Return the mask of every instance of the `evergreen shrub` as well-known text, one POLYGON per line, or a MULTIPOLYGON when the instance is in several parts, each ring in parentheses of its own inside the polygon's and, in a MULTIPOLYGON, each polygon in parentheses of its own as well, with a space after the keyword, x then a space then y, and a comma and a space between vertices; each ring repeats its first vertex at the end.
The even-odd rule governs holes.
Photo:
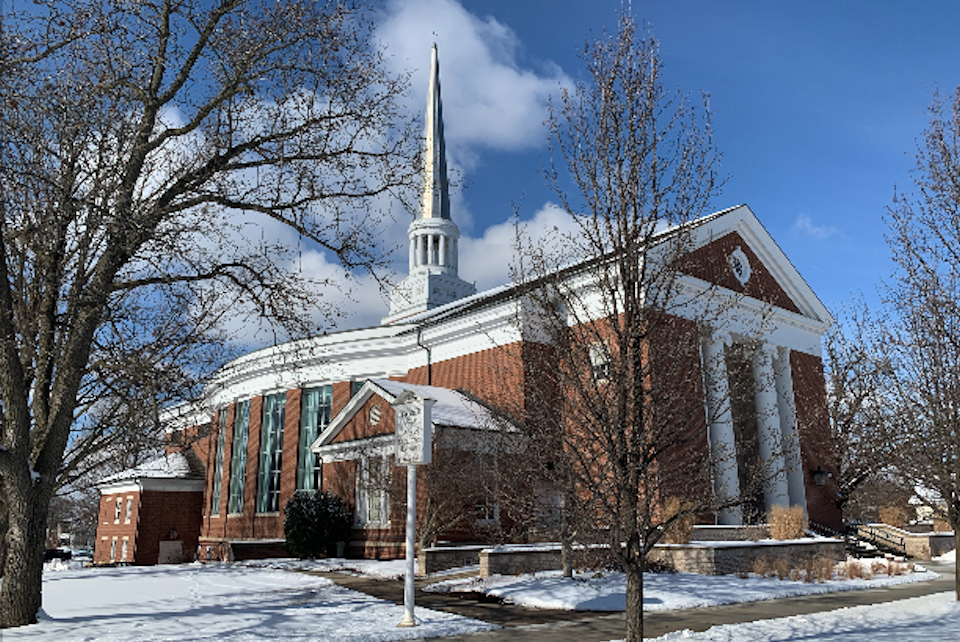
POLYGON ((335 554, 337 543, 348 541, 352 525, 352 516, 341 498, 327 491, 299 491, 287 503, 284 510, 285 516, 284 530, 287 552, 294 557, 312 559, 335 554))

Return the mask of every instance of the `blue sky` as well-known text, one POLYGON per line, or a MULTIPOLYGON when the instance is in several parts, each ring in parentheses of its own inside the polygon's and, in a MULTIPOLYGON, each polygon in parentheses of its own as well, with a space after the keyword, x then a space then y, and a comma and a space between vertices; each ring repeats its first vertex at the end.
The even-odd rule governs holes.
MULTIPOLYGON (((960 83, 960 2, 855 2, 665 1, 632 2, 633 16, 648 23, 660 44, 668 85, 693 95, 708 92, 715 115, 714 130, 727 182, 713 209, 746 202, 827 306, 836 307, 858 292, 875 302, 877 285, 891 272, 882 219, 896 188, 907 192, 916 139, 927 123, 927 110, 935 91, 950 92, 960 83)), ((465 236, 460 276, 485 288, 503 281, 509 256, 506 225, 516 203, 521 217, 542 225, 559 215, 548 207, 553 198, 539 173, 547 146, 543 122, 547 97, 583 73, 579 54, 586 38, 616 24, 618 12, 629 7, 620 0, 387 0, 379 33, 396 68, 414 69, 411 110, 422 110, 431 41, 438 42, 449 155, 466 186, 454 201, 453 214, 465 236)), ((359 306, 355 325, 375 324, 386 303, 359 306)), ((390 234, 402 241, 404 224, 390 234)))

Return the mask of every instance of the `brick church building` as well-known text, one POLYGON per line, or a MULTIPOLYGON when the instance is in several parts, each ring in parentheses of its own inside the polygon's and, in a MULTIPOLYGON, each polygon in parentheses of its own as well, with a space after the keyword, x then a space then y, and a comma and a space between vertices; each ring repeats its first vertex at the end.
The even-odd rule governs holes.
MULTIPOLYGON (((165 559, 238 558, 282 553, 284 503, 298 491, 327 490, 341 497, 354 512, 354 528, 346 553, 355 556, 394 558, 403 556, 403 507, 389 486, 400 477, 391 460, 396 449, 393 403, 405 390, 435 401, 431 412, 436 447, 433 466, 456 460, 474 494, 453 511, 456 518, 438 526, 429 541, 483 541, 510 526, 511 516, 501 511, 494 483, 486 484, 485 469, 496 466, 496 453, 508 453, 513 465, 524 460, 516 426, 502 409, 506 398, 522 405, 541 382, 527 365, 542 347, 534 330, 524 324, 519 287, 510 285, 479 293, 458 275, 458 227, 451 218, 447 189, 438 65, 434 48, 427 113, 425 183, 422 209, 409 228, 409 275, 394 288, 390 309, 381 326, 340 332, 261 349, 225 365, 212 380, 203 407, 168 411, 171 445, 162 461, 103 480, 95 562, 155 563, 165 559), (190 443, 186 454, 175 444, 190 443)), ((691 254, 713 269, 693 269, 685 278, 689 287, 716 290, 732 302, 723 323, 693 328, 699 338, 699 360, 689 366, 697 374, 696 398, 689 399, 704 425, 701 453, 735 450, 744 430, 736 408, 721 409, 736 376, 727 370, 738 353, 750 363, 740 374, 758 411, 752 429, 759 439, 775 441, 780 447, 757 454, 770 474, 754 499, 761 509, 778 505, 803 506, 812 521, 838 529, 842 519, 835 500, 838 490, 830 444, 820 342, 832 318, 749 208, 743 204, 705 217, 690 225, 691 254)), ((746 478, 742 460, 712 472, 712 491, 718 496, 736 497, 746 478)), ((707 523, 738 524, 748 520, 740 506, 729 504, 700 520, 707 523)), ((420 487, 418 509, 423 517, 431 494, 450 489, 436 482, 420 487)))

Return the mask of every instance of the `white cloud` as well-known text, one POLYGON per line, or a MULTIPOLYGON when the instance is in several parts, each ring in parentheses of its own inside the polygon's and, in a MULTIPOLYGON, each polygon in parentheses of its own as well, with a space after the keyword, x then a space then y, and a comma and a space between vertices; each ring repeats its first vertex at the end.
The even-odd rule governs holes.
POLYGON ((394 0, 389 3, 377 35, 387 47, 389 63, 397 73, 415 69, 411 82, 413 110, 420 113, 424 108, 432 42, 437 42, 440 61, 442 94, 448 151, 451 163, 466 168, 474 167, 479 153, 485 148, 510 151, 541 144, 545 139, 544 121, 548 96, 559 92, 559 87, 573 84, 557 65, 547 64, 543 73, 521 68, 515 59, 520 40, 511 29, 490 16, 478 17, 453 0, 394 0))
POLYGON ((809 215, 801 214, 797 218, 792 227, 793 230, 818 240, 823 240, 833 235, 839 231, 836 227, 824 225, 822 226, 815 225, 809 215))
MULTIPOLYGON (((479 238, 462 237, 460 243, 460 253, 459 274, 464 280, 476 282, 479 291, 502 285, 511 281, 511 269, 516 267, 516 229, 513 219, 489 226, 479 238)), ((535 245, 559 239, 565 234, 574 234, 576 229, 573 218, 558 206, 548 201, 528 220, 520 223, 523 242, 535 245)))
MULTIPOLYGON (((546 61, 536 70, 521 67, 516 58, 521 41, 510 28, 490 16, 478 17, 455 0, 388 0, 376 36, 387 48, 387 65, 395 73, 413 72, 410 82, 409 115, 422 114, 425 107, 431 44, 436 41, 439 50, 448 164, 456 179, 465 183, 486 150, 519 151, 543 144, 547 137, 542 121, 546 120, 548 96, 558 94, 561 86, 572 86, 572 80, 557 66, 546 61)), ((298 257, 288 263, 288 269, 314 281, 336 284, 317 291, 318 306, 313 314, 314 327, 333 330, 378 325, 388 310, 388 299, 377 281, 369 275, 351 275, 330 256, 302 240, 287 226, 256 215, 236 213, 233 220, 237 226, 208 243, 224 243, 223 236, 236 237, 238 246, 263 238, 292 248, 303 247, 298 257), (335 318, 329 316, 331 309, 341 313, 335 318)), ((464 193, 453 189, 452 198, 456 221, 461 230, 460 275, 482 290, 509 282, 514 250, 514 231, 511 219, 489 227, 478 239, 467 236, 474 224, 464 193)), ((394 281, 406 277, 407 235, 410 214, 386 196, 374 199, 374 209, 391 212, 378 230, 385 249, 393 249, 394 281)), ((534 238, 541 238, 543 231, 561 225, 567 216, 548 203, 523 225, 534 238)), ((238 320, 229 325, 239 343, 253 345, 273 342, 262 325, 238 320)))

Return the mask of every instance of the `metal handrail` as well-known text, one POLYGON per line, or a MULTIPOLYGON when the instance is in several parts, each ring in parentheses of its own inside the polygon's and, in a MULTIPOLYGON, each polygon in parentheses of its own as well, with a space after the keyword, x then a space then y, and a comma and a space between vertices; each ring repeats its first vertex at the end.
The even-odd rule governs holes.
POLYGON ((882 529, 863 524, 853 524, 850 525, 854 535, 857 539, 863 539, 875 545, 889 547, 902 554, 906 554, 906 548, 903 536, 895 536, 882 529))

